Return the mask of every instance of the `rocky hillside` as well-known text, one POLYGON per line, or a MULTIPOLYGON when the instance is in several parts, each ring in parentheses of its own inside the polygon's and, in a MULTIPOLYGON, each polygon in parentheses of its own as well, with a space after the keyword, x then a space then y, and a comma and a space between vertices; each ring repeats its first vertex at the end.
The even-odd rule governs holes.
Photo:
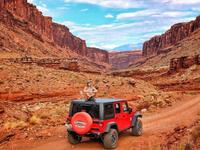
POLYGON ((141 68, 142 66, 143 70, 145 68, 157 68, 157 69, 161 67, 169 67, 171 59, 185 57, 192 57, 200 54, 200 29, 197 29, 195 32, 191 33, 191 35, 180 41, 175 45, 173 46, 171 46, 170 51, 166 53, 161 53, 158 55, 153 56, 145 58, 144 56, 136 65, 131 66, 131 68, 136 68, 134 67, 141 68))
POLYGON ((200 28, 200 17, 199 15, 196 19, 196 20, 186 23, 179 23, 172 26, 168 31, 163 34, 159 36, 156 36, 145 42, 143 46, 143 56, 147 56, 148 57, 154 55, 171 51, 171 47, 175 46, 177 44, 182 40, 188 37, 198 29, 200 28))
POLYGON ((121 69, 128 68, 130 64, 134 63, 135 60, 141 57, 142 57, 142 51, 138 50, 134 50, 136 51, 132 51, 118 52, 113 52, 109 53, 109 59, 110 63, 114 69, 121 69))
MULTIPOLYGON (((0 5, 0 23, 2 23, 7 26, 5 27, 9 27, 12 29, 19 29, 29 34, 40 42, 44 44, 48 43, 48 46, 55 47, 53 48, 59 49, 62 51, 68 51, 68 55, 75 53, 79 55, 84 57, 88 57, 95 61, 107 63, 108 62, 107 51, 99 50, 98 49, 94 50, 86 46, 86 42, 83 40, 73 35, 66 26, 62 25, 52 22, 52 18, 50 17, 43 16, 41 12, 34 5, 27 3, 27 0, 1 0, 0 5), (98 57, 95 57, 95 53, 97 52, 98 57)), ((61 52, 65 55, 63 57, 68 56, 65 53, 61 52)), ((59 55, 58 53, 54 53, 54 55, 59 55)), ((0 41, 3 41, 2 37, 0 41)))

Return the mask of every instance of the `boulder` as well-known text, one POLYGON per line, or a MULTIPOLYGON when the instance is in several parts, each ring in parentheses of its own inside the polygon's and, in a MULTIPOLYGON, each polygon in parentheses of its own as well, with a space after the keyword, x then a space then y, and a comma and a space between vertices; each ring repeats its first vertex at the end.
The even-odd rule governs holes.
POLYGON ((191 57, 186 56, 178 58, 174 58, 170 60, 170 67, 169 71, 171 72, 175 72, 181 69, 185 69, 190 67, 196 64, 199 65, 200 63, 200 59, 199 55, 194 55, 196 56, 189 56, 191 57))
POLYGON ((128 79, 128 84, 134 87, 136 85, 136 81, 134 79, 130 79, 129 81, 128 79))
POLYGON ((68 62, 65 62, 60 65, 60 69, 68 70, 73 71, 79 72, 80 70, 79 65, 77 61, 72 61, 68 62))

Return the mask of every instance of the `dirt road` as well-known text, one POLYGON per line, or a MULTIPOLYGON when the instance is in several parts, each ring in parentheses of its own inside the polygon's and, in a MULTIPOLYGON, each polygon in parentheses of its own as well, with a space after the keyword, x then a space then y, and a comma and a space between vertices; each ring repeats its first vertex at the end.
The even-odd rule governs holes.
MULTIPOLYGON (((200 110, 200 96, 198 96, 198 97, 177 103, 177 104, 169 108, 163 109, 160 111, 156 113, 152 114, 146 114, 142 119, 144 126, 144 135, 140 137, 132 137, 129 133, 128 131, 120 135, 118 146, 118 149, 135 150, 139 149, 137 150, 151 149, 157 147, 164 134, 169 132, 178 126, 186 126, 191 124, 198 116, 197 114, 200 110)), ((82 149, 82 150, 93 149, 103 149, 103 147, 101 143, 100 142, 84 140, 82 143, 75 146, 70 145, 66 139, 65 138, 61 138, 59 139, 50 140, 40 143, 42 142, 35 143, 31 150, 62 150, 73 149, 77 150, 82 149)), ((62 126, 61 132, 65 132, 65 130, 62 126)), ((26 149, 30 149, 30 146, 29 148, 26 149)))

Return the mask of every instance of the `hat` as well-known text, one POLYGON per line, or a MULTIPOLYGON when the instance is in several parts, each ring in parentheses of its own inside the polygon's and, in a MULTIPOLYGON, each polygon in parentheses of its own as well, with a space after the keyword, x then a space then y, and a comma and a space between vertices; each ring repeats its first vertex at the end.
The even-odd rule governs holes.
POLYGON ((87 83, 92 83, 92 80, 87 80, 87 83))

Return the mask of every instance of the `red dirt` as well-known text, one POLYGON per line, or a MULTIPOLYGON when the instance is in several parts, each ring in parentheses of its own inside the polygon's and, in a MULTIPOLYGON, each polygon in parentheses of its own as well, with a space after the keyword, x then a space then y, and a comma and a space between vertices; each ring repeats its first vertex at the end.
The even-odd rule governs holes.
MULTIPOLYGON (((198 117, 198 112, 200 109, 200 95, 192 99, 188 99, 177 103, 174 106, 163 109, 153 114, 145 114, 142 119, 144 126, 144 135, 140 137, 133 137, 127 132, 121 135, 119 141, 118 145, 118 149, 137 149, 139 150, 144 149, 155 148, 159 148, 162 143, 164 138, 167 133, 171 132, 174 128, 178 127, 187 126, 191 125, 198 117)), ((58 134, 63 136, 59 138, 57 137, 53 137, 48 139, 44 141, 36 140, 38 141, 31 142, 31 148, 28 141, 27 144, 22 144, 24 141, 13 142, 9 144, 8 148, 12 148, 16 149, 25 150, 29 149, 34 150, 47 150, 52 149, 57 150, 72 149, 70 148, 77 149, 102 149, 103 147, 100 142, 84 140, 82 143, 75 146, 69 144, 64 135, 66 133, 65 128, 61 126, 57 128, 54 132, 58 132, 58 134)))

